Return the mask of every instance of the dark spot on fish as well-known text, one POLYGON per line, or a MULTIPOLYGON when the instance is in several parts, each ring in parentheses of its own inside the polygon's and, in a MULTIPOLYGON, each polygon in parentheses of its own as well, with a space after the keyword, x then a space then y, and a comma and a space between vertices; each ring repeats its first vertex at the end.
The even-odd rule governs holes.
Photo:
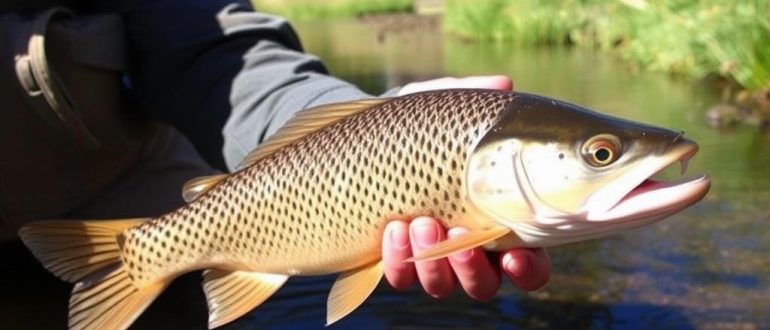
POLYGON ((562 153, 561 153, 558 155, 559 159, 564 159, 565 155, 562 153))

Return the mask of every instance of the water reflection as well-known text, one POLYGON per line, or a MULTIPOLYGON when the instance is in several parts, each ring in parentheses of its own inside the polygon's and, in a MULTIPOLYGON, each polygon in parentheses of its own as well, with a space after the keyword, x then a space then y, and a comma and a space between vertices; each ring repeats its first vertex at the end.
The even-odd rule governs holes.
MULTIPOLYGON (((370 299, 356 312, 334 325, 329 329, 443 329, 452 328, 501 329, 515 327, 534 329, 606 329, 619 327, 645 329, 657 327, 684 329, 694 328, 680 308, 673 306, 661 306, 643 303, 619 303, 611 304, 583 299, 537 298, 516 293, 501 295, 486 303, 476 302, 457 294, 441 301, 428 298, 420 292, 412 291, 394 294, 390 288, 380 287, 370 299)), ((324 303, 327 292, 317 288, 328 287, 331 282, 303 279, 292 283, 279 299, 272 300, 249 316, 229 326, 228 329, 296 329, 319 328, 325 318, 324 303)))

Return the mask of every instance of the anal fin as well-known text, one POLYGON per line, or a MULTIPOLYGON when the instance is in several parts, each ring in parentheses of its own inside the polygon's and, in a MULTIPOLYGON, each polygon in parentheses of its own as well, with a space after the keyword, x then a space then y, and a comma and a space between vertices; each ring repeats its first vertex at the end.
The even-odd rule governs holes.
POLYGON ((445 257, 458 252, 478 247, 493 241, 511 233, 511 229, 500 226, 487 229, 472 231, 454 238, 440 242, 422 251, 411 258, 407 259, 408 262, 433 260, 445 257))
POLYGON ((228 323, 238 318, 257 307, 272 295, 285 283, 289 276, 283 275, 238 271, 208 270, 204 272, 203 286, 207 298, 209 310, 209 328, 212 329, 228 323))
POLYGON ((341 273, 335 282, 328 297, 327 306, 327 326, 332 324, 344 317, 360 306, 371 294, 375 289, 379 283, 384 273, 383 261, 379 261, 341 273))

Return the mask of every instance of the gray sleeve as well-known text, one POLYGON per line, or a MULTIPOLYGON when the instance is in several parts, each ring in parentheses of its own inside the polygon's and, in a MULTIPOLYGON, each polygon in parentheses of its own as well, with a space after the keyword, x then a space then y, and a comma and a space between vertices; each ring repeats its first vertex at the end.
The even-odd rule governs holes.
POLYGON ((137 102, 146 114, 174 126, 187 136, 206 160, 216 167, 233 169, 247 153, 301 109, 320 104, 371 97, 351 84, 330 76, 320 59, 303 52, 299 40, 290 25, 282 18, 254 11, 247 0, 136 0, 123 2, 118 10, 124 14, 128 36, 132 51, 131 58, 130 83, 137 102))
MULTIPOLYGON (((224 155, 228 168, 234 169, 243 157, 266 137, 272 134, 298 111, 302 109, 326 103, 371 97, 351 84, 326 74, 326 70, 318 58, 287 47, 282 43, 271 40, 261 40, 244 55, 244 68, 238 74, 233 84, 231 94, 232 112, 223 130, 224 140, 224 155)), ((245 28, 284 31, 288 34, 294 34, 287 22, 281 18, 261 13, 240 13, 227 18, 222 22, 231 29, 245 28)))

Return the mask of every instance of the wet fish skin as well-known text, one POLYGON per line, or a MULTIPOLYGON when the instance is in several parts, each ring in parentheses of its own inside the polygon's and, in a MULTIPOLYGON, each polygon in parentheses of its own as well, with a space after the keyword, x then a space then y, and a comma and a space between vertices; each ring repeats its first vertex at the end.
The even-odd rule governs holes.
POLYGON ((200 268, 199 264, 224 265, 243 270, 294 275, 316 275, 340 272, 380 259, 381 233, 388 220, 430 214, 442 220, 446 226, 465 226, 473 228, 483 225, 471 221, 464 200, 464 167, 470 149, 515 94, 467 91, 450 95, 439 93, 395 100, 328 126, 232 175, 189 205, 125 232, 123 259, 134 278, 143 283, 200 268), (145 254, 156 257, 138 259, 145 254))
MULTIPOLYGON (((537 96, 512 92, 481 90, 449 90, 422 93, 392 99, 333 105, 305 111, 247 158, 243 167, 233 174, 201 179, 190 184, 184 195, 192 202, 173 212, 151 219, 65 223, 44 222, 27 226, 20 233, 25 242, 47 268, 65 280, 78 283, 72 295, 69 326, 75 330, 100 327, 125 328, 177 276, 197 269, 208 269, 203 279, 210 309, 210 327, 220 326, 246 313, 264 301, 290 277, 342 273, 332 289, 327 320, 330 324, 351 312, 369 295, 382 277, 381 236, 387 221, 431 214, 448 227, 465 226, 471 233, 436 246, 428 257, 437 257, 481 244, 495 250, 538 243, 519 239, 510 229, 529 219, 502 219, 487 207, 511 206, 478 199, 468 181, 469 175, 480 169, 467 167, 480 150, 505 161, 508 150, 484 147, 535 140, 551 143, 584 139, 609 130, 663 155, 690 142, 669 138, 670 131, 603 116, 572 105, 537 96), (580 122, 584 126, 579 129, 569 125, 580 122), (644 136, 621 132, 647 132, 644 136)), ((510 179, 519 173, 506 167, 498 172, 510 179)), ((491 185, 496 178, 482 178, 481 186, 491 185)), ((494 192, 480 197, 502 198, 494 192)), ((528 189, 520 184, 509 189, 528 189)), ((570 146, 581 141, 568 141, 570 146)))

